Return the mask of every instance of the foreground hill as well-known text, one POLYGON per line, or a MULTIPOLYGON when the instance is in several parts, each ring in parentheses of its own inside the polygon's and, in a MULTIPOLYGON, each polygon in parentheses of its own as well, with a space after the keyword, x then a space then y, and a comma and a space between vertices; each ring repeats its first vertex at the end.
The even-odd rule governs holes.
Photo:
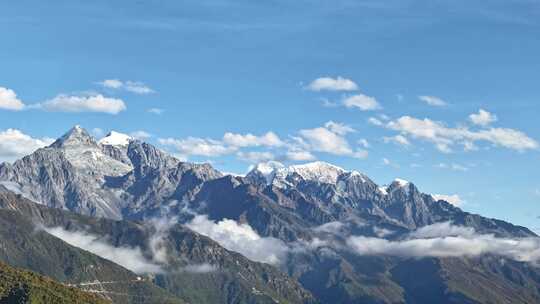
POLYGON ((163 260, 152 259, 152 241, 157 236, 155 226, 141 223, 83 216, 63 210, 38 205, 16 194, 0 189, 0 241, 6 245, 0 248, 0 261, 48 275, 58 280, 78 285, 85 282, 117 282, 109 284, 96 285, 106 291, 118 303, 181 303, 182 299, 190 303, 275 303, 312 303, 315 299, 296 282, 270 265, 253 262, 237 253, 228 251, 215 242, 180 225, 171 226, 162 236, 160 243, 167 250, 163 260), (96 246, 104 246, 105 242, 112 244, 106 250, 121 248, 123 255, 119 256, 117 262, 133 265, 129 260, 139 256, 138 262, 151 263, 151 275, 140 280, 138 275, 112 262, 70 245, 47 232, 50 227, 65 234, 74 233, 77 238, 93 235, 100 239, 96 246))
POLYGON ((76 303, 85 304, 101 304, 112 303, 98 295, 86 292, 79 289, 61 284, 48 278, 29 271, 19 270, 0 262, 0 303, 43 304, 53 303, 62 304, 76 303))

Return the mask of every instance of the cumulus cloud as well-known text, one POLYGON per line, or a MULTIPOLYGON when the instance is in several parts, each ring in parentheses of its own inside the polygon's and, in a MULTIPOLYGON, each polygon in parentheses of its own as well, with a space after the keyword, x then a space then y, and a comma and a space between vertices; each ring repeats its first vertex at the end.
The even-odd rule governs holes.
POLYGON ((34 105, 31 107, 46 110, 44 111, 59 112, 98 112, 110 114, 117 114, 123 111, 127 108, 123 100, 115 98, 106 97, 100 94, 87 96, 66 95, 62 94, 40 104, 34 105))
POLYGON ((25 108, 25 104, 19 99, 17 97, 16 93, 12 90, 8 88, 2 87, 0 87, 0 109, 6 110, 17 111, 23 110, 25 108))
POLYGON ((469 115, 469 119, 473 124, 481 126, 486 126, 498 120, 497 116, 489 112, 482 109, 480 109, 478 113, 469 115))
POLYGON ((389 129, 399 131, 402 135, 427 141, 433 143, 438 150, 442 152, 448 153, 452 152, 452 146, 459 144, 463 146, 465 150, 469 150, 474 149, 474 142, 487 142, 494 145, 520 151, 532 149, 536 149, 540 146, 536 141, 525 134, 517 130, 505 128, 495 128, 483 129, 476 131, 471 130, 465 127, 460 127, 454 128, 448 127, 442 123, 428 119, 419 119, 408 116, 403 116, 384 125, 389 129))
POLYGON ((351 91, 358 90, 357 84, 353 81, 349 79, 341 77, 334 78, 328 77, 322 77, 314 80, 307 86, 308 89, 314 91, 325 91, 323 90, 332 91, 351 91))
POLYGON ((474 257, 486 254, 493 254, 525 262, 538 263, 540 259, 540 238, 535 237, 521 238, 498 238, 490 234, 478 234, 472 228, 458 227, 444 223, 424 227, 412 233, 405 240, 391 241, 385 239, 360 236, 353 236, 348 238, 346 243, 353 252, 362 255, 385 255, 420 258, 425 257, 474 257))
POLYGON ((29 154, 40 148, 50 145, 55 139, 49 138, 34 138, 16 129, 8 129, 0 132, 0 161, 13 161, 29 154))
POLYGON ((320 128, 308 129, 304 129, 299 131, 302 140, 311 150, 338 155, 343 155, 358 158, 364 158, 368 156, 368 152, 360 149, 354 150, 351 148, 347 140, 341 135, 332 131, 326 127, 318 127, 320 128))
POLYGON ((425 96, 418 96, 419 99, 427 104, 431 106, 439 106, 437 107, 446 106, 447 104, 447 102, 440 98, 435 96, 427 96, 423 95, 425 96))
POLYGON ((225 219, 216 223, 208 219, 207 215, 198 215, 185 225, 195 231, 212 239, 228 250, 234 251, 239 253, 254 261, 272 264, 278 264, 284 260, 289 249, 281 240, 271 237, 262 237, 247 224, 240 224, 233 220, 225 219))
POLYGON ((129 92, 137 94, 142 94, 140 95, 154 93, 155 91, 148 86, 141 82, 133 81, 124 81, 117 79, 107 79, 97 83, 105 88, 114 89, 122 89, 129 92))
POLYGON ((223 137, 223 142, 228 145, 236 147, 266 146, 271 147, 277 147, 285 145, 280 138, 276 134, 272 132, 267 132, 261 136, 257 136, 250 133, 244 135, 227 132, 223 137))
POLYGON ((441 200, 443 200, 453 205, 458 207, 462 206, 465 202, 461 199, 459 195, 455 194, 453 195, 433 194, 432 195, 432 196, 436 201, 441 200))
POLYGON ((163 138, 159 138, 158 141, 161 145, 170 146, 174 148, 178 154, 187 156, 191 155, 212 157, 216 157, 233 153, 238 149, 234 147, 229 147, 224 145, 219 141, 208 139, 199 138, 193 137, 189 137, 185 139, 163 138))
POLYGON ((136 273, 158 273, 162 271, 161 267, 152 261, 150 261, 144 257, 140 249, 141 248, 121 247, 114 247, 98 236, 83 232, 67 231, 60 227, 56 227, 52 228, 42 228, 48 233, 56 237, 73 246, 83 249, 124 267, 136 273))
POLYGON ((343 101, 343 105, 348 108, 354 108, 359 109, 362 111, 368 111, 377 110, 382 108, 376 99, 373 97, 361 94, 357 94, 357 95, 350 96, 344 99, 343 101))

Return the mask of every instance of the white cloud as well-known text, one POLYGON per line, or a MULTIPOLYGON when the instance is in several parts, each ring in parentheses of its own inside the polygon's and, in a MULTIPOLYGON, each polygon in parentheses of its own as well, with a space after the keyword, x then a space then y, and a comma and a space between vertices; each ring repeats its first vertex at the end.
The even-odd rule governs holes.
POLYGON ((214 240, 226 249, 237 252, 254 261, 272 264, 278 264, 284 260, 289 249, 281 240, 271 237, 262 237, 247 224, 240 224, 233 220, 225 219, 216 223, 208 219, 206 215, 196 215, 190 222, 186 224, 187 227, 214 240))
POLYGON ((369 144, 368 140, 364 139, 359 139, 357 142, 358 144, 364 148, 370 148, 370 144, 369 144))
POLYGON ((263 162, 267 162, 275 159, 275 155, 270 152, 260 152, 256 151, 244 152, 241 151, 237 153, 237 157, 240 159, 250 163, 255 164, 263 162))
POLYGON ((182 268, 183 271, 190 273, 209 273, 217 271, 219 269, 215 266, 207 263, 203 263, 201 264, 194 264, 188 265, 182 268))
POLYGON ((389 137, 383 137, 383 141, 386 143, 392 143, 403 146, 409 146, 410 144, 410 143, 407 138, 402 135, 395 135, 397 136, 389 137))
POLYGON ((348 108, 356 108, 361 110, 362 111, 368 111, 381 109, 380 105, 375 98, 361 94, 357 94, 357 95, 350 96, 344 99, 342 104, 348 108))
POLYGON ((117 79, 108 79, 98 83, 103 86, 103 87, 117 89, 121 88, 123 86, 123 82, 117 79))
POLYGON ((334 78, 328 77, 322 77, 316 79, 309 84, 307 88, 313 91, 321 91, 325 90, 332 91, 351 91, 358 90, 357 84, 352 80, 341 77, 334 78))
POLYGON ((482 109, 481 108, 477 114, 472 114, 468 117, 473 124, 481 126, 486 126, 498 120, 497 116, 489 112, 482 109))
POLYGON ((148 113, 157 114, 155 115, 160 115, 164 113, 164 110, 160 108, 151 108, 147 110, 148 113))
POLYGON ((139 82, 127 81, 124 85, 125 90, 136 94, 142 94, 140 95, 154 93, 154 90, 149 87, 143 83, 139 82))
POLYGON ((189 137, 185 139, 163 138, 159 138, 158 141, 161 144, 167 146, 172 146, 176 151, 180 155, 192 155, 212 157, 216 157, 233 153, 238 149, 234 147, 229 147, 224 145, 219 141, 208 139, 199 138, 193 137, 189 137))
POLYGON ((50 145, 54 140, 51 138, 34 138, 29 135, 25 134, 19 130, 15 129, 8 129, 0 132, 0 161, 13 161, 29 154, 40 148, 50 145))
POLYGON ((308 161, 315 160, 316 158, 313 154, 308 151, 300 150, 292 150, 286 152, 285 157, 287 160, 296 161, 308 161))
POLYGON ((348 133, 356 132, 356 130, 349 126, 345 124, 341 123, 334 122, 332 121, 328 121, 324 126, 331 131, 339 135, 345 135, 348 133))
POLYGON ((427 104, 431 106, 439 106, 439 107, 448 105, 447 104, 447 102, 442 99, 438 97, 432 96, 418 96, 419 99, 423 101, 427 104))
POLYGON ((369 123, 376 126, 382 126, 385 124, 382 121, 374 117, 370 117, 368 120, 369 123))
POLYGON ((347 239, 347 244, 352 251, 361 255, 385 255, 420 258, 425 257, 474 257, 486 254, 493 254, 525 262, 538 263, 540 259, 540 238, 535 237, 519 238, 498 238, 490 234, 478 234, 472 228, 458 227, 447 224, 437 224, 425 227, 410 234, 409 238, 397 241, 391 241, 384 239, 359 236, 352 236, 347 239))
POLYGON ((35 108, 39 108, 47 111, 56 112, 98 112, 110 114, 117 114, 122 111, 126 110, 126 104, 120 99, 105 97, 100 94, 88 96, 83 96, 65 95, 61 94, 52 99, 33 106, 35 108))
POLYGON ((443 163, 439 163, 436 167, 443 169, 450 169, 456 171, 460 171, 465 172, 469 170, 469 168, 465 166, 458 164, 454 163, 450 164, 443 163))
POLYGON ((457 207, 458 207, 462 206, 465 202, 461 199, 459 195, 455 194, 453 195, 433 194, 432 195, 432 196, 436 201, 441 200, 443 200, 457 207))
POLYGON ((410 237, 415 238, 432 238, 436 237, 457 236, 465 236, 470 237, 475 235, 475 229, 470 227, 460 226, 453 225, 450 221, 446 222, 442 222, 422 227, 421 227, 410 233, 410 237))
POLYGON ((223 142, 228 145, 236 147, 264 146, 273 147, 277 147, 285 145, 280 138, 276 134, 272 132, 268 132, 261 136, 256 136, 250 133, 244 135, 227 132, 223 137, 223 142))
POLYGON ((319 127, 319 128, 299 130, 299 133, 301 137, 301 142, 314 151, 323 152, 336 155, 342 155, 357 158, 365 158, 368 156, 368 152, 359 148, 355 151, 351 148, 347 140, 341 135, 332 131, 325 127, 319 127))
POLYGON ((316 151, 329 153, 339 155, 347 155, 353 153, 346 139, 343 137, 327 129, 328 128, 318 127, 320 128, 308 129, 300 130, 299 133, 310 145, 312 149, 316 151))
POLYGON ((151 134, 147 132, 142 130, 139 130, 137 131, 132 132, 128 135, 136 139, 141 140, 145 140, 153 136, 151 134))
POLYGON ((97 83, 104 87, 111 89, 122 89, 129 92, 137 94, 142 94, 140 95, 154 93, 155 91, 148 86, 141 82, 133 81, 122 81, 118 79, 108 79, 97 83))
POLYGON ((8 110, 17 111, 23 110, 25 108, 25 104, 19 99, 17 97, 16 93, 12 90, 8 88, 0 87, 0 109, 8 110))
POLYGON ((60 227, 56 227, 54 228, 42 228, 48 233, 56 237, 73 246, 83 249, 115 263, 137 273, 158 273, 162 271, 161 267, 153 262, 146 259, 139 248, 123 247, 115 247, 109 244, 98 236, 82 232, 67 231, 60 227))
POLYGON ((401 167, 397 164, 396 164, 387 158, 382 158, 382 163, 383 165, 392 167, 397 169, 401 167))
POLYGON ((425 118, 423 120, 408 116, 403 116, 396 120, 386 123, 387 128, 398 131, 403 135, 408 135, 414 138, 432 142, 439 151, 447 153, 452 152, 452 146, 458 144, 463 145, 465 150, 470 150, 471 146, 478 141, 488 142, 494 145, 516 150, 521 151, 532 149, 537 149, 539 146, 538 142, 519 131, 505 128, 493 128, 476 131, 472 131, 465 127, 451 128, 446 126, 442 123, 425 118))

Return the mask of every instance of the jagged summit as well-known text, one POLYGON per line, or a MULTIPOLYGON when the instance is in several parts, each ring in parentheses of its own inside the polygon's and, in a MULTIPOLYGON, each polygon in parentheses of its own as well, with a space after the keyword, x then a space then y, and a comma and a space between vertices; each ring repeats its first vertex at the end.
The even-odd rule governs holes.
POLYGON ((66 133, 56 140, 50 147, 59 148, 63 148, 73 146, 96 146, 97 144, 96 140, 83 128, 79 125, 76 125, 66 133))
POLYGON ((129 136, 129 135, 114 131, 111 131, 104 137, 97 142, 102 145, 119 146, 125 146, 129 145, 129 142, 133 140, 133 137, 129 136))
POLYGON ((287 178, 296 175, 307 181, 314 181, 322 183, 336 184, 339 178, 344 175, 353 176, 359 176, 363 182, 366 180, 364 175, 357 171, 348 171, 342 168, 332 164, 320 161, 317 161, 299 165, 286 166, 278 162, 270 161, 271 162, 260 163, 253 168, 247 175, 248 179, 258 177, 263 177, 266 181, 267 184, 271 184, 275 181, 279 184, 283 183, 287 178))

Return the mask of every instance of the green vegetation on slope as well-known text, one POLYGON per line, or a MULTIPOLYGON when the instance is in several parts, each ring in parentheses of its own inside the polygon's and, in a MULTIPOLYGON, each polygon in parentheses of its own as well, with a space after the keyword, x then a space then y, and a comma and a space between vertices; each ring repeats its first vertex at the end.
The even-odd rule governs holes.
POLYGON ((0 262, 0 303, 43 304, 48 304, 52 303, 59 304, 67 303, 88 304, 102 304, 111 302, 101 298, 97 295, 85 292, 75 288, 66 286, 48 278, 29 271, 18 270, 0 262))

